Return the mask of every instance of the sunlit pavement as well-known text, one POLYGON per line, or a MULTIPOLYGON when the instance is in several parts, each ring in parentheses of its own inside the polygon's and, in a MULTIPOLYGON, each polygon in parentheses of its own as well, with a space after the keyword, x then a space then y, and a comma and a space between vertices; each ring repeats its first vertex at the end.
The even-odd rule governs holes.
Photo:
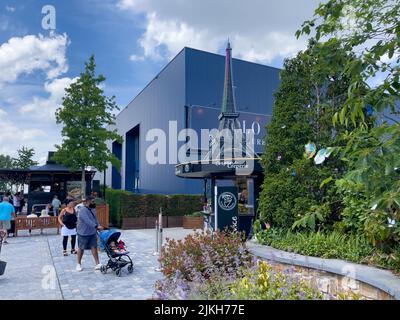
MULTIPOLYGON (((159 265, 157 260, 158 256, 153 255, 156 245, 155 230, 150 229, 146 230, 123 230, 121 238, 127 245, 134 264, 134 272, 130 275, 125 268, 121 277, 117 277, 111 270, 105 275, 98 271, 94 271, 95 264, 90 252, 86 250, 82 263, 83 270, 79 272, 75 271, 76 263, 76 255, 62 256, 62 238, 52 230, 46 230, 44 235, 40 235, 40 231, 32 231, 32 237, 22 231, 16 239, 12 237, 8 239, 9 244, 3 246, 0 259, 7 262, 5 274, 0 277, 0 299, 37 299, 41 300, 64 299, 70 300, 93 299, 150 299, 154 291, 154 285, 157 280, 162 278, 162 274, 156 270, 159 265)), ((181 239, 193 231, 180 228, 164 229, 164 238, 181 239)), ((109 259, 104 252, 100 252, 100 261, 105 264, 109 259)))

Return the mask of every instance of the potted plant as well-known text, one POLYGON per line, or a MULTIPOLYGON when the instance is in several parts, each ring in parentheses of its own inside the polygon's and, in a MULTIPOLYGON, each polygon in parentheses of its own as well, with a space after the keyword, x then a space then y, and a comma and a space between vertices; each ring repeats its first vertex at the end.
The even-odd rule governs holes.
POLYGON ((203 229, 204 225, 204 220, 203 213, 200 211, 196 212, 195 212, 189 215, 185 215, 183 218, 183 228, 186 229, 203 229))

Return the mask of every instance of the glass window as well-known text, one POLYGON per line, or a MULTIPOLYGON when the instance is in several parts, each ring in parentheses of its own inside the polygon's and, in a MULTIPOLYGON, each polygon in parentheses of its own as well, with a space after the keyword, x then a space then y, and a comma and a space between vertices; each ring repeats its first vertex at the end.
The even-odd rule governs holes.
POLYGON ((252 178, 242 177, 236 179, 236 186, 238 187, 239 209, 239 213, 242 214, 254 214, 254 182, 252 178))

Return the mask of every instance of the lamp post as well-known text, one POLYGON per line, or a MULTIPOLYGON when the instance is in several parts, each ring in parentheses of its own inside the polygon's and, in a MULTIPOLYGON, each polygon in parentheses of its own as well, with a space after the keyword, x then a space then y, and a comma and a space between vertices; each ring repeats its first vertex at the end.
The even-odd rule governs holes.
POLYGON ((103 179, 103 198, 105 202, 106 199, 106 169, 104 170, 103 179))

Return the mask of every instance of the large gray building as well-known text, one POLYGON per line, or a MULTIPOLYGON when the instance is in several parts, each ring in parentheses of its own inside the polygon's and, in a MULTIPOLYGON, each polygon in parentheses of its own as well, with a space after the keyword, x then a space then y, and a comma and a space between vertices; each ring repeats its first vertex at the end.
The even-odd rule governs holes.
MULTIPOLYGON (((159 129, 171 134, 169 121, 177 121, 177 131, 188 128, 196 130, 218 128, 218 116, 221 110, 224 82, 225 56, 188 48, 184 48, 132 101, 126 108, 121 111, 116 120, 116 128, 125 141, 121 144, 114 142, 108 145, 123 164, 120 171, 110 167, 106 174, 106 184, 114 188, 143 193, 174 194, 185 194, 202 193, 202 181, 181 179, 175 176, 175 163, 163 164, 150 164, 146 159, 146 151, 154 142, 146 141, 146 136, 151 129, 159 129)), ((274 101, 274 92, 279 84, 279 69, 255 63, 233 59, 233 75, 237 108, 240 113, 239 121, 244 129, 252 128, 255 133, 255 151, 261 153, 263 149, 263 140, 265 133, 265 126, 272 114, 272 108, 274 101)), ((167 161, 173 160, 174 155, 167 153, 167 161)), ((169 147, 167 137, 166 147, 168 153, 169 147)))

